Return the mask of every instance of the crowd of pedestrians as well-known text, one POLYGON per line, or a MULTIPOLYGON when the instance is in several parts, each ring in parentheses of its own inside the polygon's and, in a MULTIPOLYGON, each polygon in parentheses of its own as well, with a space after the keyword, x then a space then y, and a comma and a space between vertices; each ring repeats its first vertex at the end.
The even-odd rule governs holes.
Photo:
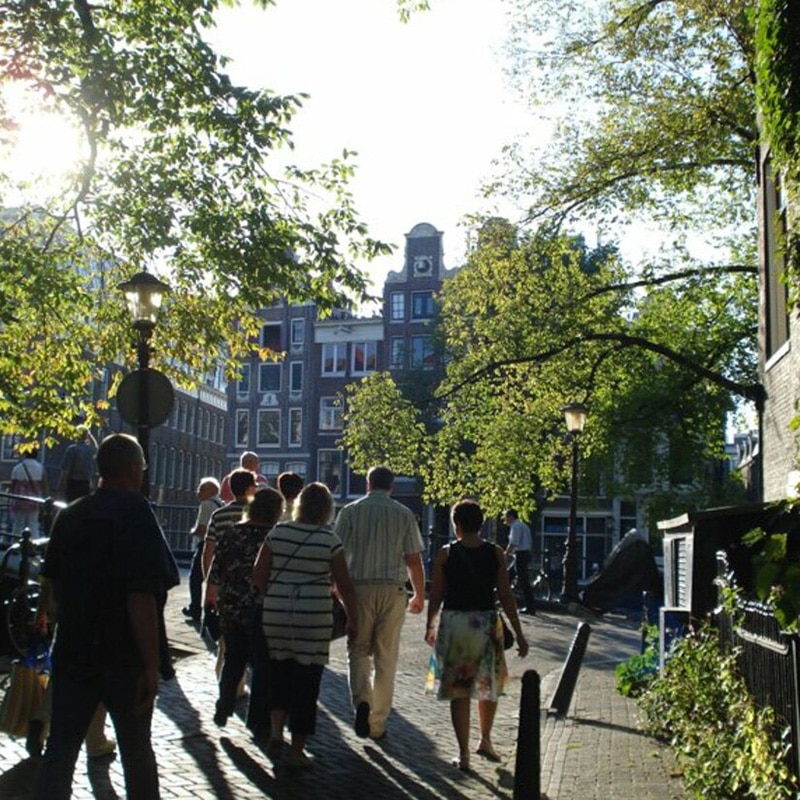
MULTIPOLYGON (((220 481, 210 476, 198 482, 198 514, 191 532, 195 539, 185 616, 205 627, 213 617, 219 622, 218 696, 214 699, 214 724, 224 728, 237 706, 249 667, 250 685, 246 724, 268 755, 292 770, 311 769, 314 759, 305 746, 315 731, 321 677, 329 658, 334 596, 345 608, 349 683, 355 732, 360 738, 384 739, 392 707, 401 633, 406 613, 419 614, 426 610, 422 538, 415 514, 392 497, 394 475, 388 467, 374 466, 367 475, 367 494, 336 512, 329 487, 287 472, 279 476, 273 489, 258 473, 258 456, 246 452, 239 465, 220 481)), ((114 726, 129 798, 159 798, 158 773, 149 735, 158 679, 173 676, 165 642, 163 612, 167 592, 178 582, 177 567, 152 509, 139 491, 146 460, 135 438, 114 433, 95 449, 99 481, 94 493, 81 475, 82 494, 57 516, 42 570, 45 585, 38 623, 43 628, 57 607, 58 633, 53 651, 52 712, 36 797, 69 797, 76 756, 92 719, 106 708, 114 726)), ((483 515, 477 503, 465 501, 454 506, 451 519, 457 540, 439 551, 433 570, 426 639, 432 650, 428 690, 449 704, 458 751, 453 763, 462 770, 470 769, 470 698, 477 698, 480 736, 475 752, 488 759, 498 759, 490 731, 506 673, 498 598, 514 630, 520 656, 528 653, 501 549, 480 539, 483 515)))

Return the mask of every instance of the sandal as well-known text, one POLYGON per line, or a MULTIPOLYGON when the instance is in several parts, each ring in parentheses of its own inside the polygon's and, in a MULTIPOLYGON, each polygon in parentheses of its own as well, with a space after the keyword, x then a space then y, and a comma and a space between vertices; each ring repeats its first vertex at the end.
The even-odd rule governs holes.
POLYGON ((459 769, 459 770, 467 772, 470 771, 470 760, 469 755, 457 755, 452 758, 451 764, 459 769))

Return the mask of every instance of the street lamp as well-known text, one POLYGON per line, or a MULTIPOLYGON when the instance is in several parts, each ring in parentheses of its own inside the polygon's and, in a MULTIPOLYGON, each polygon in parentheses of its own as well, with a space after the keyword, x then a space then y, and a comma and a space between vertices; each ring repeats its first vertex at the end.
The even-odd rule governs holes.
POLYGON ((563 558, 563 577, 562 598, 566 601, 578 602, 578 558, 577 525, 578 479, 579 453, 578 439, 586 421, 587 407, 580 403, 571 403, 561 408, 565 416, 566 425, 572 448, 572 465, 569 526, 566 547, 563 558))
MULTIPOLYGON (((163 298, 170 291, 170 287, 146 271, 138 273, 126 281, 119 284, 118 288, 124 293, 127 305, 133 319, 133 327, 137 334, 137 351, 139 375, 138 385, 137 438, 145 456, 145 461, 149 460, 149 428, 151 428, 149 366, 151 353, 150 342, 163 298)), ((149 478, 146 470, 143 477, 142 494, 149 496, 149 478)))

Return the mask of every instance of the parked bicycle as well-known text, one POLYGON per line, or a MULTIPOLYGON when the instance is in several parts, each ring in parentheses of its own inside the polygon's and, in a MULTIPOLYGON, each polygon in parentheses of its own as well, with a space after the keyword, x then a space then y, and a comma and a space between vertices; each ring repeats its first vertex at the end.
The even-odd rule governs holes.
POLYGON ((0 561, 0 590, 4 596, 3 621, 4 632, 8 649, 15 655, 25 656, 28 652, 40 593, 38 575, 48 539, 31 539, 29 530, 25 528, 19 542, 12 545, 7 549, 0 561))
MULTIPOLYGON (((546 602, 549 602, 552 598, 552 587, 550 579, 543 567, 541 562, 538 570, 531 575, 531 587, 534 599, 546 602)), ((519 605, 524 605, 525 600, 516 569, 516 556, 512 554, 507 556, 507 566, 511 587, 519 605)), ((544 555, 543 562, 547 561, 547 554, 544 555)))

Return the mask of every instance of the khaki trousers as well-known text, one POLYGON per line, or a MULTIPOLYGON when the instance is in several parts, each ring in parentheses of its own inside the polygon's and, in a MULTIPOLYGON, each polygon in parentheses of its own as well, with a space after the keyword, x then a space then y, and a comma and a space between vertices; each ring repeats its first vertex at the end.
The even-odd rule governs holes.
POLYGON ((354 707, 365 701, 370 705, 370 735, 374 737, 381 736, 392 706, 400 637, 406 614, 407 599, 405 587, 397 584, 356 584, 359 615, 358 636, 349 648, 348 657, 350 690, 354 707))

